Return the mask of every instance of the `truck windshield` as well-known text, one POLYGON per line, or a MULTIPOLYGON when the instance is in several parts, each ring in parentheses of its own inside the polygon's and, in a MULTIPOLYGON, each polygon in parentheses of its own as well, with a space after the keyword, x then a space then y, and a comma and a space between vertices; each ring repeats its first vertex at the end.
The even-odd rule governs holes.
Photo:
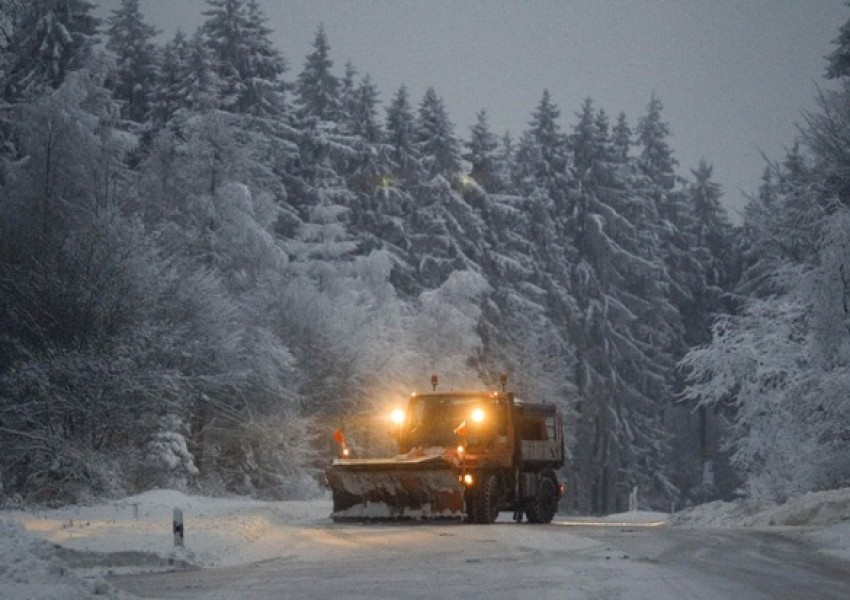
POLYGON ((506 427, 505 405, 485 395, 446 395, 422 396, 411 399, 409 406, 406 438, 409 446, 445 446, 457 444, 463 438, 456 431, 463 423, 469 445, 484 444, 498 433, 503 433, 506 427))

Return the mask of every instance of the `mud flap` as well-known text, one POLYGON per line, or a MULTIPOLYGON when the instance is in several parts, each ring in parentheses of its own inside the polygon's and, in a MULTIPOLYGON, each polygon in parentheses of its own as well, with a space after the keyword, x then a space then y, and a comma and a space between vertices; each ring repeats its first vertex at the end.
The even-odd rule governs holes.
POLYGON ((464 519, 464 489, 450 463, 440 458, 430 458, 426 460, 401 460, 375 461, 339 460, 326 470, 326 477, 333 494, 333 512, 330 517, 335 521, 356 520, 373 520, 464 519))

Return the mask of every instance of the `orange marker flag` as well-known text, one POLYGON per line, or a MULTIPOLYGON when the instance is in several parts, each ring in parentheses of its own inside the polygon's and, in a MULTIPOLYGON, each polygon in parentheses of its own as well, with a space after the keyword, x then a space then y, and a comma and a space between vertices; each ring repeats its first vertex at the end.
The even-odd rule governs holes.
POLYGON ((338 443, 342 445, 346 444, 345 443, 345 437, 343 432, 341 428, 337 428, 334 432, 332 438, 338 443))

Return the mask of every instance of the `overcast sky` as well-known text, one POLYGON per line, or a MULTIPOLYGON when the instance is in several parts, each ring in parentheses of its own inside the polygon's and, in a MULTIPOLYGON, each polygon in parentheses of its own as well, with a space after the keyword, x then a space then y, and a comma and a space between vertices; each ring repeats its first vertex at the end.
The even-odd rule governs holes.
MULTIPOLYGON (((260 0, 277 44, 291 67, 285 78, 292 81, 303 66, 320 22, 325 24, 338 76, 349 58, 362 74, 368 73, 379 86, 384 106, 403 82, 417 105, 429 84, 443 97, 459 135, 465 138, 478 110, 485 108, 497 134, 509 129, 515 137, 526 127, 531 114, 546 87, 562 112, 561 126, 569 131, 584 98, 590 97, 613 117, 623 110, 634 128, 654 90, 664 105, 664 117, 672 129, 671 144, 685 176, 703 157, 715 166, 715 180, 723 185, 726 205, 734 212, 745 203, 742 195, 756 190, 764 164, 759 152, 778 160, 793 141, 802 110, 813 109, 817 86, 829 85, 823 80, 824 56, 831 51, 840 26, 850 17, 843 0, 260 0)), ((206 0, 140 0, 146 18, 170 38, 178 27, 190 34, 202 20, 206 0)), ((108 16, 120 0, 97 0, 100 16, 108 16)))

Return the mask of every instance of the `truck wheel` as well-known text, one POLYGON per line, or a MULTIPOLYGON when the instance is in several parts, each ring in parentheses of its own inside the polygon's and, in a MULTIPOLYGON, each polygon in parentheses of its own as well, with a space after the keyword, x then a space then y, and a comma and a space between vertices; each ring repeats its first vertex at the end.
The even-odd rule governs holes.
POLYGON ((493 474, 488 474, 483 477, 480 487, 475 497, 475 501, 477 505, 474 512, 474 522, 481 524, 490 524, 494 522, 498 515, 498 478, 493 474))
POLYGON ((550 523, 557 511, 558 501, 558 491, 555 483, 549 476, 545 476, 540 479, 536 496, 530 499, 525 512, 530 523, 550 523))

